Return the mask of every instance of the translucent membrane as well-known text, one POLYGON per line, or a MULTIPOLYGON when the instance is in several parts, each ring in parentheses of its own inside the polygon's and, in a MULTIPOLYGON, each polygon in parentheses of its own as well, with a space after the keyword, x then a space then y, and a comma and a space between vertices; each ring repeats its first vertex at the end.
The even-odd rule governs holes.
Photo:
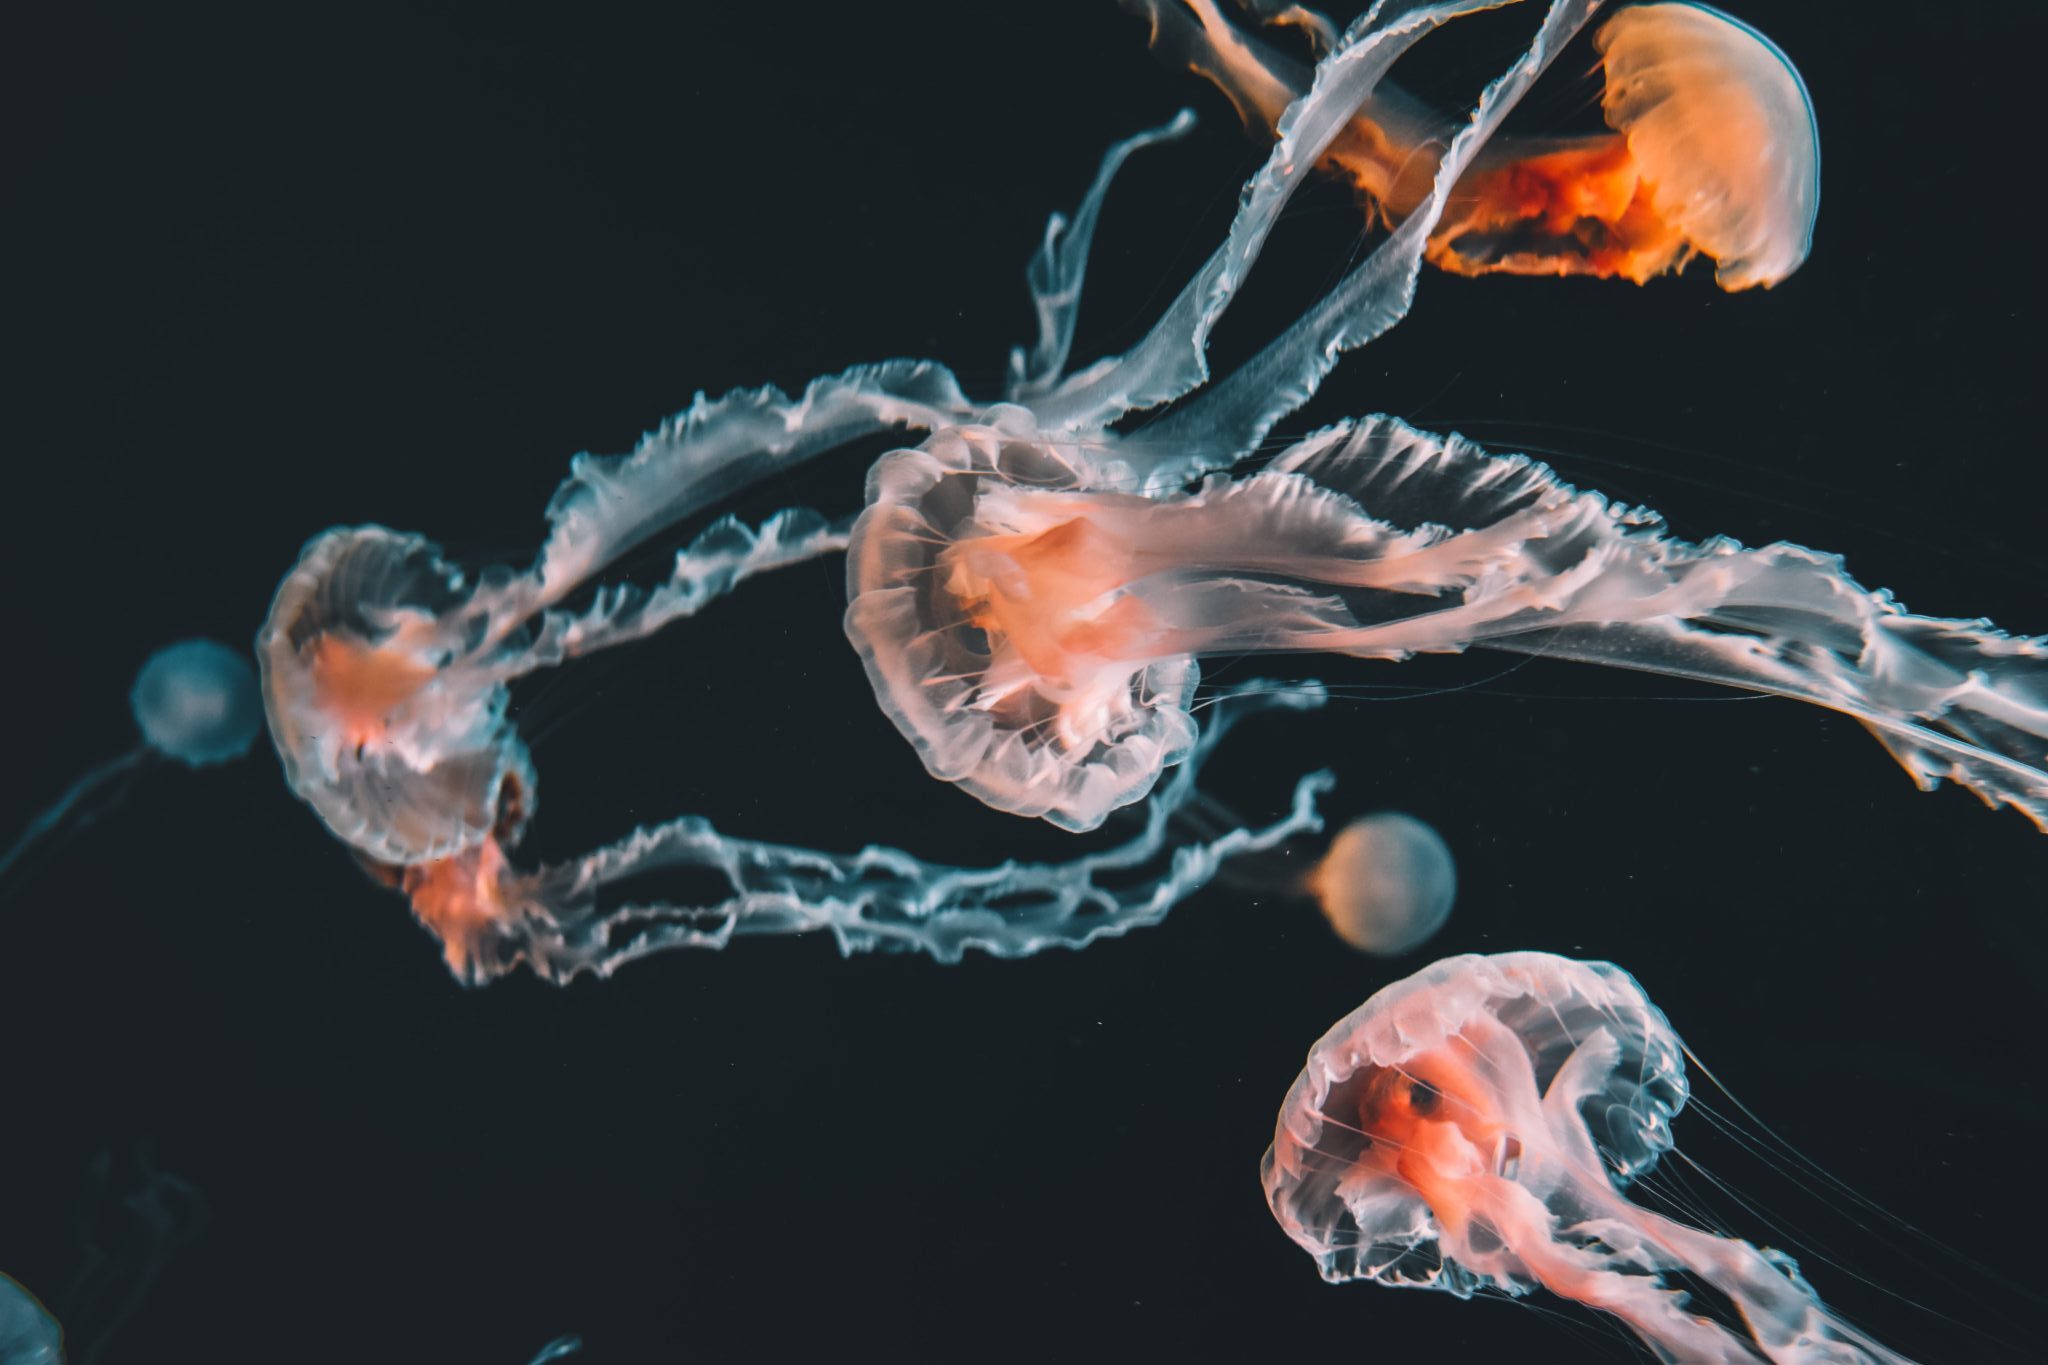
POLYGON ((1325 1279, 1445 1290, 1464 1299, 1484 1289, 1519 1295, 1543 1289, 1618 1317, 1663 1359, 1696 1362, 1838 1363, 1903 1360, 1830 1313, 1788 1255, 1666 1219, 1629 1201, 1624 1190, 1673 1146, 1671 1125, 1688 1099, 1681 1040, 1631 977, 1615 966, 1525 952, 1448 958, 1378 992, 1320 1039, 1285 1099, 1260 1172, 1268 1203, 1284 1232, 1314 1257, 1325 1279), (1688 1276, 1725 1295, 1741 1321, 1727 1324, 1692 1309, 1683 1285, 1688 1276))

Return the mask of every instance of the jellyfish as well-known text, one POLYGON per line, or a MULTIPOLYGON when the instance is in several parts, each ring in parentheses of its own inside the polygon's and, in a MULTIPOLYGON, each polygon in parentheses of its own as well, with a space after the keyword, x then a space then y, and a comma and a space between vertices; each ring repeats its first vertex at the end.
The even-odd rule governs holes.
POLYGON ((15 843, 0 854, 0 879, 44 839, 88 825, 118 801, 146 764, 166 758, 194 769, 225 763, 246 753, 262 726, 262 711, 253 670, 243 654, 211 640, 189 639, 161 648, 145 662, 130 693, 131 711, 145 742, 127 753, 85 773, 55 803, 33 819, 15 843))
POLYGON ((1788 1254, 1682 1224, 1632 1203, 1625 1191, 1675 1145, 1670 1126, 1688 1099, 1683 1043, 1629 974, 1610 964, 1519 952, 1447 958, 1379 991, 1323 1035, 1285 1098, 1260 1174, 1269 1206, 1285 1233, 1314 1257, 1325 1279, 1444 1290, 1465 1299, 1482 1290, 1522 1296, 1541 1288, 1612 1315, 1628 1325, 1661 1359, 1706 1362, 1836 1363, 1904 1360, 1829 1312, 1788 1254), (1732 1303, 1741 1323, 1723 1323, 1689 1305, 1684 1277, 1711 1287, 1732 1303))
MULTIPOLYGON (((1428 260, 1454 273, 1578 274, 1646 281, 1704 255, 1716 263, 1716 282, 1729 291, 1776 284, 1797 269, 1808 253, 1819 200, 1819 149, 1813 105, 1794 65, 1774 43, 1748 25, 1703 4, 1659 3, 1622 8, 1595 36, 1604 74, 1602 109, 1611 133, 1573 138, 1496 139, 1456 186, 1428 244, 1428 260)), ((1218 85, 1250 127, 1272 130, 1309 80, 1302 64, 1225 19, 1214 0, 1123 0, 1127 8, 1150 19, 1154 45, 1218 85)), ((1424 151, 1449 136, 1456 124, 1391 84, 1385 84, 1325 155, 1326 164, 1354 184, 1377 217, 1396 223, 1408 216, 1429 187, 1433 163, 1424 151)), ((1292 5, 1266 15, 1258 4, 1242 4, 1267 22, 1303 28, 1320 49, 1334 41, 1329 21, 1292 5)))
POLYGON ((870 478, 870 504, 851 534, 847 625, 884 709, 933 773, 1000 809, 1084 831, 1143 795, 1194 739, 1193 695, 1202 655, 1316 651, 1386 661, 1480 646, 1688 678, 1815 703, 1857 718, 1926 790, 1947 778, 2048 828, 2048 640, 2005 635, 1984 621, 1922 617, 1852 579, 1838 558, 1783 541, 1752 550, 1724 537, 1693 544, 1668 533, 1654 512, 1571 487, 1544 465, 1378 416, 1322 429, 1246 476, 1212 475, 1178 494, 1134 495, 1100 448, 1031 429, 1011 414, 996 425, 956 429, 881 460, 870 478))
MULTIPOLYGON (((1063 432, 1076 442, 1114 448, 1135 488, 1173 490, 1216 458, 1227 465, 1312 392, 1341 352, 1372 340, 1403 317, 1442 195, 1598 0, 1554 0, 1522 55, 1482 93, 1468 125, 1448 142, 1426 201, 1318 304, 1242 369, 1168 415, 1199 423, 1207 439, 1184 456, 1118 440, 1110 426, 1132 412, 1176 402, 1208 382, 1205 346, 1286 204, 1396 60, 1432 30, 1493 0, 1455 0, 1364 22, 1331 54, 1244 197, 1226 239, 1132 350, 1068 371, 1090 239, 1108 187, 1129 155, 1187 130, 1188 114, 1112 146, 1074 219, 1054 218, 1027 271, 1040 325, 1036 345, 1014 351, 1001 401, 970 401, 948 369, 930 360, 890 360, 814 381, 796 397, 761 388, 698 401, 622 457, 579 456, 547 509, 548 533, 532 565, 464 573, 429 539, 376 526, 337 528, 312 539, 278 589, 257 643, 265 714, 289 784, 332 832, 409 899, 461 981, 485 981, 523 960, 550 980, 606 971, 660 947, 719 946, 736 934, 831 929, 844 949, 914 945, 948 961, 965 945, 1011 956, 1151 922, 1206 878, 1216 858, 1304 828, 1318 776, 1305 778, 1288 817, 1174 847, 1167 871, 1134 894, 1103 892, 1096 875, 1162 855, 1179 788, 1162 797, 1137 837, 1106 853, 1034 868, 964 869, 922 863, 894 849, 846 855, 729 838, 689 815, 554 867, 522 872, 511 857, 536 811, 538 772, 508 713, 510 681, 681 622, 756 575, 848 547, 848 522, 793 508, 754 526, 721 517, 676 555, 668 578, 650 586, 599 581, 620 556, 759 480, 852 441, 910 430, 941 444, 994 423, 1063 432), (635 870, 683 864, 724 873, 733 897, 718 904, 600 908, 595 890, 635 870)), ((1205 752, 1188 723, 1127 763, 1156 770, 1205 752)), ((1247 694, 1218 708, 1217 722, 1267 706, 1247 694)))
POLYGON ((62 1331, 56 1320, 26 1288, 10 1277, 0 1273, 0 1365, 63 1365, 62 1331))
POLYGON ((1436 933, 1448 916, 1456 895, 1455 866, 1448 846, 1432 826, 1402 812, 1382 812, 1357 819, 1341 830, 1306 881, 1335 933, 1354 948, 1380 956, 1398 956, 1414 950, 1436 933))

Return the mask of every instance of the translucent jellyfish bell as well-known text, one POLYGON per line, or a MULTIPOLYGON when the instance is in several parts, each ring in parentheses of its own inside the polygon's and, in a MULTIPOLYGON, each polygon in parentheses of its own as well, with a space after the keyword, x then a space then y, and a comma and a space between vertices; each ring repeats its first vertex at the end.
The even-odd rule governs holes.
POLYGON ((1808 252, 1819 201, 1819 143, 1813 107, 1802 78, 1784 53, 1755 29, 1705 5, 1669 2, 1622 9, 1596 36, 1607 71, 1603 107, 1608 123, 1624 136, 1657 216, 1716 261, 1718 282, 1732 290, 1776 283, 1797 268, 1808 252))
MULTIPOLYGON (((1786 542, 1750 549, 1722 537, 1695 544, 1668 535, 1654 513, 1571 487, 1542 465, 1376 417, 1319 431, 1243 478, 1214 474, 1191 490, 1142 496, 1089 445, 1003 422, 947 432, 879 463, 850 545, 848 629, 885 709, 934 773, 997 807, 1085 830, 1144 793, 1193 738, 1190 701, 1200 655, 1319 651, 1389 661, 1478 645, 1703 680, 1813 702, 1861 720, 1925 789, 1947 778, 2048 828, 2048 641, 2004 635, 1985 622, 1921 617, 1851 579, 1838 559, 1786 542)), ((1172 432, 1198 444, 1199 429, 1165 420, 1147 430, 1172 432)))
POLYGON ((4 877, 29 851, 57 833, 89 824, 119 801, 141 768, 152 759, 169 759, 189 768, 202 768, 230 761, 247 752, 261 726, 262 710, 254 673, 245 655, 211 640, 191 639, 164 647, 147 659, 130 692, 131 710, 145 742, 131 751, 92 770, 76 780, 54 804, 35 817, 13 845, 0 854, 0 877, 4 877))
POLYGON ((1433 826, 1402 812, 1382 812, 1358 818, 1340 831, 1306 882, 1332 928, 1349 945, 1374 955, 1397 956, 1413 951, 1437 932, 1448 917, 1456 896, 1456 867, 1449 848, 1433 826))
POLYGON ((1287 1235, 1314 1257, 1325 1279, 1440 1289, 1466 1299, 1484 1289, 1520 1296, 1542 1288, 1620 1318, 1663 1359, 1735 1364, 1765 1358, 1783 1365, 1902 1360, 1833 1315, 1784 1254, 1687 1226, 1633 1204, 1624 1192, 1673 1146, 1671 1124, 1688 1099, 1681 1040, 1632 978, 1615 966, 1525 952, 1446 959, 1380 991, 1321 1038, 1285 1099, 1260 1174, 1270 1209, 1287 1235), (1745 1330, 1688 1310, 1683 1284, 1691 1277, 1726 1295, 1745 1330))
MULTIPOLYGON (((1643 280, 1684 266, 1697 253, 1715 260, 1717 282, 1730 291, 1779 282, 1807 256, 1819 200, 1819 149, 1814 111, 1802 79, 1784 52, 1755 29, 1704 4, 1666 3, 1624 7, 1597 32, 1605 79, 1602 107, 1612 134, 1560 139, 1496 139, 1457 184, 1427 246, 1430 262, 1454 273, 1583 274, 1643 280)), ((1219 85, 1250 127, 1274 129, 1310 79, 1306 67, 1225 18, 1214 0, 1123 0, 1151 20, 1155 47, 1219 85)), ((1354 183, 1378 216, 1397 224, 1414 211, 1430 185, 1428 147, 1449 137, 1457 123, 1386 83, 1325 153, 1325 163, 1354 183)), ((1329 22, 1290 6, 1275 13, 1241 0, 1240 7, 1270 22, 1331 34, 1329 22)))

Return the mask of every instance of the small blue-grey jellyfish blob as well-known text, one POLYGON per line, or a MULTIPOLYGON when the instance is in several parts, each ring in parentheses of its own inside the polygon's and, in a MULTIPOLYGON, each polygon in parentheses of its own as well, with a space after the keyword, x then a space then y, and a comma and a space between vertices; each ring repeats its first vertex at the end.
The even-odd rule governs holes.
POLYGON ((63 1365, 62 1332, 57 1322, 26 1288, 0 1273, 0 1365, 63 1365))
POLYGON ((252 665, 241 653, 211 640, 193 639, 171 644, 152 655, 141 670, 131 693, 131 705, 142 734, 153 748, 187 765, 200 767, 232 760, 247 751, 262 724, 262 705, 252 665))
POLYGON ((1354 948, 1378 955, 1392 956, 1409 952, 1430 938, 1446 921, 1457 891, 1453 858, 1443 839, 1429 824, 1400 812, 1382 812, 1353 821, 1336 836, 1321 863, 1308 875, 1307 884, 1336 933, 1354 948))
POLYGON ((194 768, 224 763, 246 753, 262 724, 262 703, 252 663, 243 654, 213 641, 192 639, 161 648, 146 661, 130 693, 131 706, 145 743, 84 773, 52 804, 35 817, 14 844, 0 851, 0 881, 35 849, 82 830, 119 804, 140 774, 160 755, 194 768))
POLYGON ((548 1343, 527 1365, 543 1365, 581 1351, 583 1343, 579 1336, 573 1334, 560 1337, 548 1343))

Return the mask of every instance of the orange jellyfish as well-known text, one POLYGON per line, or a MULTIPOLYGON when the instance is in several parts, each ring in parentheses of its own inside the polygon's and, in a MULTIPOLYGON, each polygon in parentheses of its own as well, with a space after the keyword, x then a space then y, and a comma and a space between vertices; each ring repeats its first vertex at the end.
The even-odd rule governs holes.
POLYGON ((1466 1299, 1483 1289, 1519 1296, 1543 1289, 1615 1316, 1667 1361, 1826 1365, 1903 1360, 1830 1312, 1787 1254, 1676 1222, 1631 1202, 1625 1190, 1674 1145, 1670 1126, 1689 1098, 1680 1038, 1629 975, 1614 965, 1522 952, 1446 959, 1381 990, 1324 1034, 1285 1098, 1260 1174, 1269 1206, 1285 1233, 1314 1257, 1325 1279, 1439 1289, 1466 1299), (1740 1323, 1725 1323, 1692 1308, 1682 1283, 1688 1279, 1708 1285, 1732 1303, 1740 1323))
MULTIPOLYGON (((1715 262, 1718 283, 1730 291, 1775 284, 1793 272, 1807 255, 1819 200, 1819 152, 1814 111, 1802 79, 1785 53, 1755 29, 1704 4, 1659 2, 1621 9, 1595 36, 1604 72, 1603 112, 1611 133, 1569 138, 1496 140, 1460 179, 1428 240, 1428 260, 1455 273, 1577 274, 1645 281, 1704 255, 1715 262)), ((1214 0, 1124 0, 1127 7, 1151 19, 1154 46, 1216 83, 1252 128, 1277 129, 1289 105, 1310 87, 1309 69, 1223 18, 1214 0)), ((1356 185, 1376 216, 1393 225, 1410 216, 1428 190, 1435 162, 1426 150, 1450 137, 1457 124, 1390 84, 1382 84, 1371 102, 1324 154, 1324 164, 1356 185)), ((1305 28, 1320 48, 1333 40, 1329 23, 1292 5, 1267 21, 1305 28)))

